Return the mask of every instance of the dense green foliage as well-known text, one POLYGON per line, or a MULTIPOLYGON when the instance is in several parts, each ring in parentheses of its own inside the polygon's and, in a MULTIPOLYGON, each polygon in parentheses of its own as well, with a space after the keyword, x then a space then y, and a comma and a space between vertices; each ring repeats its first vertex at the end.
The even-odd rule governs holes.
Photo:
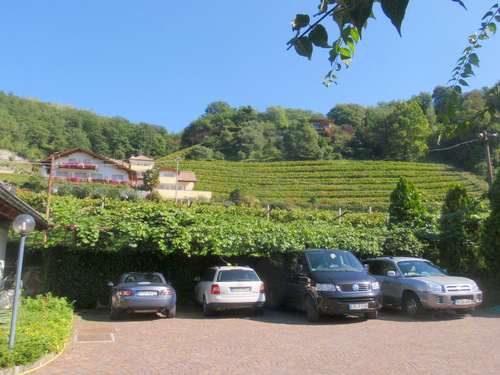
POLYGON ((4 327, 0 327, 0 369, 20 365, 31 364, 47 354, 60 352, 63 348, 70 336, 72 331, 73 313, 73 306, 64 298, 59 298, 53 297, 50 293, 43 296, 41 295, 35 299, 31 298, 24 299, 19 306, 18 315, 15 344, 12 351, 8 348, 9 334, 9 330, 4 327))
POLYGON ((54 152, 59 152, 78 147, 82 147, 103 156, 123 160, 133 155, 143 154, 154 158, 166 155, 177 150, 179 142, 179 135, 169 134, 165 128, 145 123, 135 124, 119 117, 109 118, 101 116, 89 111, 77 110, 72 107, 40 102, 33 99, 24 99, 11 94, 7 95, 0 91, 0 148, 5 148, 31 160, 48 156, 54 152))
POLYGON ((497 177, 489 194, 491 209, 490 216, 486 219, 481 232, 479 244, 479 250, 487 265, 491 276, 495 279, 497 283, 500 282, 500 253, 500 173, 497 177))
POLYGON ((441 260, 447 265, 447 269, 452 272, 469 272, 477 266, 473 264, 479 259, 476 253, 476 244, 479 236, 480 220, 478 213, 478 208, 475 201, 469 196, 466 188, 459 184, 455 184, 449 190, 446 196, 443 206, 440 220, 441 240, 439 255, 441 260))

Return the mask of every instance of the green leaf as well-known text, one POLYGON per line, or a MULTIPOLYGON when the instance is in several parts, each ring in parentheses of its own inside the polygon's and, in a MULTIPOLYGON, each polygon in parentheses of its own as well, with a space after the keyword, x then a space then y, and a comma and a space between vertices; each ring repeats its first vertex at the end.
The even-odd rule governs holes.
POLYGON ((357 43, 359 42, 360 35, 359 34, 359 30, 355 28, 350 28, 350 34, 354 41, 357 43))
POLYGON ((465 80, 461 79, 458 81, 462 86, 469 86, 469 85, 465 80))
POLYGON ((299 55, 308 57, 309 61, 310 60, 312 55, 313 49, 313 45, 309 37, 304 37, 297 39, 297 40, 294 45, 296 51, 299 55))
MULTIPOLYGON (((361 32, 362 28, 372 13, 372 8, 374 0, 359 0, 354 2, 352 8, 349 8, 349 12, 351 19, 351 21, 357 29, 361 32)), ((407 0, 402 0, 405 1, 407 0)))
POLYGON ((328 34, 324 26, 319 24, 310 32, 309 37, 314 45, 319 46, 317 47, 329 48, 330 46, 328 43, 328 34))
POLYGON ((336 22, 339 27, 340 33, 344 29, 345 25, 350 23, 351 21, 351 16, 349 12, 346 8, 341 8, 334 12, 333 17, 334 21, 336 22))
POLYGON ((488 23, 488 28, 491 32, 496 33, 497 29, 496 24, 494 23, 490 23, 489 25, 488 23))
POLYGON ((295 18, 292 22, 292 30, 294 31, 298 31, 303 27, 305 27, 309 25, 310 19, 309 15, 305 14, 297 14, 295 18))
POLYGON ((405 16, 405 13, 409 0, 381 0, 382 9, 386 15, 391 21, 398 31, 401 37, 401 28, 402 22, 405 16))
POLYGON ((471 55, 470 53, 469 60, 470 64, 475 65, 473 66, 479 67, 479 59, 477 55, 478 54, 473 53, 471 55))

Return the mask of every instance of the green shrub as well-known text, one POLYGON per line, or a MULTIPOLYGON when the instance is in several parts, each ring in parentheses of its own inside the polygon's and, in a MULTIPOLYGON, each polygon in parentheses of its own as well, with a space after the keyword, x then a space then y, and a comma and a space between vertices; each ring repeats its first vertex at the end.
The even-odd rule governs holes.
POLYGON ((22 300, 19 306, 16 334, 14 347, 12 351, 8 348, 9 334, 9 330, 0 326, 0 369, 14 366, 30 364, 35 362, 42 357, 50 353, 60 352, 63 348, 70 336, 72 331, 73 307, 65 298, 59 298, 53 297, 50 293, 45 295, 39 295, 36 299, 30 298, 22 300))

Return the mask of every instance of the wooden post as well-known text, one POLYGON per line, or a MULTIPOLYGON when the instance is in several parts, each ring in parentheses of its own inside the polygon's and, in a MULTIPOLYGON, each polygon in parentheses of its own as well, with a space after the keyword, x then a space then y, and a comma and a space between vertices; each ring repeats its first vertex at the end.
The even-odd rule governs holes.
POLYGON ((341 216, 342 218, 342 210, 343 209, 339 208, 339 223, 340 225, 342 221, 341 216))
MULTIPOLYGON (((51 194, 53 182, 53 176, 54 164, 55 156, 53 153, 51 156, 50 170, 49 175, 48 192, 47 197, 46 210, 45 214, 47 222, 49 222, 50 210, 50 206, 51 194)), ((43 245, 45 245, 47 240, 47 230, 44 230, 43 235, 43 245)))

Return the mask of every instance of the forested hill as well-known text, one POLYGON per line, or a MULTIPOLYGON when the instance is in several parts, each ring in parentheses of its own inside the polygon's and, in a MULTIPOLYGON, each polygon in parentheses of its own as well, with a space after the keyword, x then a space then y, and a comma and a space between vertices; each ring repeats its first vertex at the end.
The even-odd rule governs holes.
POLYGON ((127 159, 132 155, 147 155, 153 158, 164 156, 177 150, 179 146, 179 134, 171 134, 163 127, 145 123, 135 124, 121 117, 107 118, 86 110, 78 110, 69 106, 63 106, 20 97, 0 91, 0 147, 14 152, 19 155, 31 160, 49 156, 50 154, 78 147, 82 147, 103 156, 123 160, 127 159))

